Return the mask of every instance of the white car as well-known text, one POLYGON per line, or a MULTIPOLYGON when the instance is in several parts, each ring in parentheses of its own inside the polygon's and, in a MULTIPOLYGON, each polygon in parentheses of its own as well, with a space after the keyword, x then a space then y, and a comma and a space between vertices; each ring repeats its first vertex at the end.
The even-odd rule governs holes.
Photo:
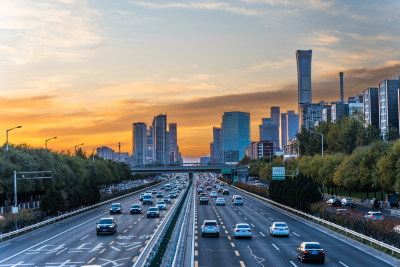
POLYGON ((369 211, 364 217, 364 219, 368 220, 377 221, 383 221, 384 219, 384 217, 382 213, 378 211, 369 211))
POLYGON ((223 198, 217 198, 216 203, 216 205, 223 205, 224 207, 225 203, 225 199, 223 198))
POLYGON ((400 225, 398 225, 394 227, 394 230, 395 232, 400 234, 400 225))
POLYGON ((202 237, 204 237, 206 235, 214 235, 218 237, 219 237, 219 226, 216 220, 204 220, 203 224, 201 230, 202 228, 202 237))
POLYGON ((353 202, 352 198, 344 198, 341 200, 341 204, 345 206, 354 204, 354 200, 353 202))
POLYGON ((164 201, 158 201, 156 205, 156 207, 160 210, 166 210, 166 205, 164 201))
POLYGON ((217 192, 213 191, 210 193, 210 197, 217 197, 218 196, 217 192))
POLYGON ((234 238, 245 237, 250 238, 251 240, 252 234, 251 229, 249 224, 245 223, 238 223, 240 224, 236 224, 236 226, 234 228, 234 238))
POLYGON ((271 226, 270 224, 269 231, 271 236, 282 235, 280 236, 285 236, 289 237, 289 230, 288 225, 284 222, 274 222, 271 226))

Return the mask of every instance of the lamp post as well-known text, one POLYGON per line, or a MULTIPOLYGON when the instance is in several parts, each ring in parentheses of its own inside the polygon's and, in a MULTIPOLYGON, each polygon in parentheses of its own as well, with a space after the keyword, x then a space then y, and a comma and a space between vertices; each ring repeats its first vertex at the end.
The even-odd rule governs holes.
POLYGON ((45 142, 45 150, 47 153, 47 142, 50 140, 56 139, 58 137, 51 137, 53 138, 46 139, 45 142))
POLYGON ((94 163, 94 152, 95 150, 101 148, 99 147, 95 148, 93 148, 92 151, 92 160, 94 163))
POLYGON ((75 145, 74 154, 74 158, 76 155, 76 148, 79 146, 84 145, 84 143, 80 143, 82 144, 75 145))
POLYGON ((8 151, 9 150, 8 139, 8 132, 12 130, 17 128, 21 128, 23 126, 19 126, 6 130, 6 150, 8 151))
POLYGON ((318 132, 312 131, 310 129, 310 132, 321 135, 322 139, 322 143, 321 141, 322 147, 322 159, 324 154, 323 153, 324 148, 323 150, 323 134, 318 132))

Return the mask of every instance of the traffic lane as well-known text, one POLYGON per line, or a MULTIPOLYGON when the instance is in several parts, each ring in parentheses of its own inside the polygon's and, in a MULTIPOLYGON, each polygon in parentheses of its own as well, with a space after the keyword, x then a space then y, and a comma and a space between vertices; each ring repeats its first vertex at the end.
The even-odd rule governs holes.
MULTIPOLYGON (((354 266, 365 266, 371 264, 376 264, 376 266, 391 266, 390 264, 367 253, 355 247, 343 240, 334 237, 328 233, 298 220, 292 216, 284 214, 272 208, 266 203, 241 194, 244 197, 245 201, 250 208, 246 210, 251 214, 248 215, 257 218, 260 213, 268 222, 268 218, 271 221, 282 221, 287 223, 291 232, 291 238, 298 240, 298 243, 290 249, 295 252, 300 243, 306 241, 315 241, 320 243, 326 252, 326 263, 332 262, 332 264, 342 264, 354 266), (361 253, 360 259, 354 260, 354 252, 361 253), (256 211, 257 208, 260 212, 256 211)), ((276 239, 276 242, 281 242, 277 240, 285 240, 283 239, 276 239)), ((286 247, 286 244, 281 244, 285 247, 286 247)))
POLYGON ((247 239, 241 238, 235 239, 236 249, 241 256, 245 265, 248 266, 255 266, 259 264, 267 264, 267 266, 289 266, 292 259, 285 254, 280 253, 276 248, 273 243, 268 240, 263 232, 262 226, 253 222, 254 218, 246 214, 245 206, 234 206, 229 202, 231 201, 228 196, 224 196, 226 202, 226 206, 217 206, 216 208, 218 211, 222 219, 228 223, 226 225, 230 236, 234 239, 234 228, 237 223, 248 223, 252 230, 252 239, 247 239))
MULTIPOLYGON (((0 248, 0 264, 10 257, 15 257, 29 250, 36 249, 41 246, 46 245, 50 240, 71 239, 81 239, 81 233, 87 226, 94 234, 95 232, 96 222, 102 217, 109 217, 109 205, 105 205, 100 207, 77 215, 44 227, 41 229, 23 235, 4 242, 0 248)), ((138 199, 140 192, 139 192, 118 201, 122 202, 122 207, 127 206, 131 203, 136 203, 138 199)))
POLYGON ((227 236, 226 231, 225 233, 226 228, 223 223, 219 219, 217 214, 213 209, 211 205, 197 205, 198 198, 195 198, 196 204, 197 215, 196 232, 195 233, 197 237, 195 240, 195 261, 197 261, 199 266, 241 266, 240 262, 241 260, 235 255, 232 244, 233 244, 231 238, 227 236), (202 225, 204 220, 217 220, 220 225, 220 237, 201 237, 202 229, 201 231, 202 225))

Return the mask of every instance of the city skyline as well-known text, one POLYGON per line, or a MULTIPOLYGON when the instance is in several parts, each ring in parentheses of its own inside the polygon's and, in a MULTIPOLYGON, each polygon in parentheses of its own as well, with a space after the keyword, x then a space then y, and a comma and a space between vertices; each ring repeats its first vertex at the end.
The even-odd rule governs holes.
POLYGON ((251 113, 251 140, 258 140, 258 126, 261 119, 270 116, 270 106, 279 106, 282 113, 297 109, 297 87, 296 50, 312 50, 312 102, 340 100, 338 71, 345 72, 344 98, 362 93, 367 87, 378 88, 380 82, 397 76, 400 72, 399 37, 392 33, 400 27, 399 21, 393 19, 400 9, 400 2, 388 1, 383 5, 370 0, 352 4, 345 1, 291 1, 255 0, 226 2, 126 1, 114 3, 65 0, 36 2, 20 0, 3 3, 0 13, 2 20, 0 27, 0 107, 0 139, 5 141, 5 130, 20 125, 24 127, 10 133, 9 141, 13 144, 25 143, 35 147, 44 147, 45 139, 58 136, 48 144, 49 149, 73 151, 74 145, 84 142, 83 149, 90 153, 93 148, 104 146, 116 149, 121 141, 121 151, 132 151, 132 123, 139 121, 151 122, 151 114, 168 114, 168 118, 179 125, 178 138, 179 148, 183 156, 208 154, 210 144, 213 140, 212 127, 219 124, 223 112, 240 111, 251 113))

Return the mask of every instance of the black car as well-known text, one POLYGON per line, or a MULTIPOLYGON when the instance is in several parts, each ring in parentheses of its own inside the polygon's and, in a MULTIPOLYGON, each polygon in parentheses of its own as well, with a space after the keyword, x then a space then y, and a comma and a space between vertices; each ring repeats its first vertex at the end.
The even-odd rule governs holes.
POLYGON ((223 190, 222 194, 225 195, 229 195, 229 190, 227 189, 223 189, 223 190))
POLYGON ((297 249, 297 258, 298 258, 303 262, 306 260, 315 260, 324 263, 325 257, 325 252, 321 246, 318 242, 303 242, 297 249))
POLYGON ((140 205, 136 204, 134 205, 132 205, 130 209, 130 214, 141 214, 142 212, 142 207, 140 205))
POLYGON ((158 198, 162 198, 163 197, 163 193, 159 191, 159 193, 158 191, 156 197, 158 198))
POLYGON ((122 214, 122 208, 120 203, 113 203, 110 208, 110 214, 122 214))
POLYGON ((147 218, 153 217, 157 217, 158 219, 159 215, 160 217, 159 212, 157 207, 150 207, 147 212, 147 218))
POLYGON ((341 207, 341 201, 337 199, 328 199, 330 200, 326 201, 327 204, 333 207, 341 207))
POLYGON ((112 234, 116 234, 117 232, 117 224, 114 218, 101 218, 99 222, 97 224, 97 235, 105 234, 109 233, 112 234))
POLYGON ((199 204, 204 204, 208 205, 208 198, 206 197, 200 197, 199 202, 199 204))

